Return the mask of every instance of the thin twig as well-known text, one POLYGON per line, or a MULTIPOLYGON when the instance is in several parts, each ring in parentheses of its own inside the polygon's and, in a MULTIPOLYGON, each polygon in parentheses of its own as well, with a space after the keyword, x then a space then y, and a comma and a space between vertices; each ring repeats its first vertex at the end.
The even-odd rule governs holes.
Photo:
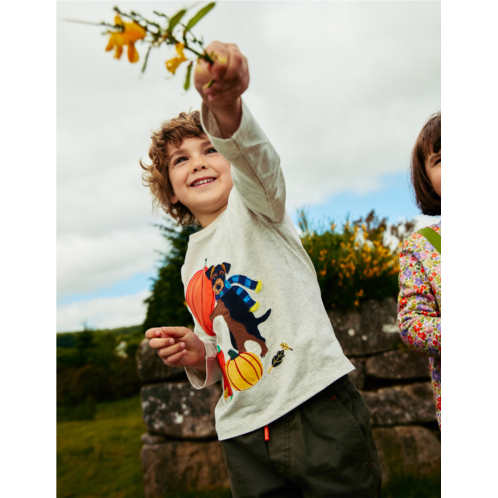
POLYGON ((116 28, 120 27, 115 25, 102 22, 98 23, 71 19, 61 18, 62 21, 77 23, 92 25, 101 26, 106 26, 116 28))

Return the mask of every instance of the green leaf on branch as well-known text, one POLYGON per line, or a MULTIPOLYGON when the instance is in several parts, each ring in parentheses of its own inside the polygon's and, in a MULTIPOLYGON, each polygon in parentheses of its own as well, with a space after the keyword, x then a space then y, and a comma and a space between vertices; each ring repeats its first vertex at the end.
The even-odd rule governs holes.
POLYGON ((189 31, 214 7, 216 3, 214 2, 210 3, 201 9, 195 16, 190 19, 185 28, 185 34, 189 31))
POLYGON ((176 14, 170 19, 169 24, 167 30, 171 35, 173 33, 172 32, 175 27, 180 21, 185 14, 187 10, 183 9, 176 14))
POLYGON ((194 61, 190 62, 187 68, 186 79, 185 78, 184 88, 186 91, 189 90, 190 86, 191 79, 191 75, 193 63, 193 62, 194 61))

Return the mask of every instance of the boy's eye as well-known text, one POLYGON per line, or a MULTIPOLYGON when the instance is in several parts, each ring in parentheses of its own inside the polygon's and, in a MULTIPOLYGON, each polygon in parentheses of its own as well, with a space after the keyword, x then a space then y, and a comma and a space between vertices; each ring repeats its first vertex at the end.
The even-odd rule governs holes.
POLYGON ((441 162, 441 158, 440 158, 436 160, 435 165, 436 165, 441 162))
POLYGON ((183 160, 187 160, 187 158, 182 156, 182 157, 177 158, 174 162, 174 166, 175 165, 183 161, 183 160))
POLYGON ((214 153, 212 152, 216 153, 217 151, 214 147, 210 147, 206 152, 207 153, 214 153))

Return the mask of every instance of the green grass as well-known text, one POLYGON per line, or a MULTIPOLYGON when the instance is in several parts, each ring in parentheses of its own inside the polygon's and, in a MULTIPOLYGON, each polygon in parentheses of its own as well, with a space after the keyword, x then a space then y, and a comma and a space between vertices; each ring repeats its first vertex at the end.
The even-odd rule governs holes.
POLYGON ((382 491, 382 498, 441 498, 441 480, 440 476, 429 477, 399 476, 391 476, 389 480, 384 487, 382 491))
POLYGON ((57 425, 57 498, 144 498, 140 457, 141 441, 139 436, 147 431, 142 420, 139 395, 135 397, 107 403, 96 404, 95 420, 62 422, 57 425))

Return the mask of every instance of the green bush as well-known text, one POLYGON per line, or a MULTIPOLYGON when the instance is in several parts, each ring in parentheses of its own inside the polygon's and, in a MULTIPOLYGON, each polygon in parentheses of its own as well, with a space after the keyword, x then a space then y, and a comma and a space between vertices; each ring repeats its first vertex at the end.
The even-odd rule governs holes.
MULTIPOLYGON (((83 332, 109 333, 113 334, 118 342, 122 340, 129 341, 141 335, 142 329, 142 324, 138 325, 108 329, 102 329, 94 330, 85 326, 85 327, 83 332)), ((82 338, 80 330, 77 332, 61 332, 57 333, 56 342, 58 348, 64 348, 69 349, 77 347, 77 341, 82 342, 81 338, 82 338)))
POLYGON ((317 229, 310 225, 303 210, 300 214, 299 225, 302 232, 301 240, 315 268, 325 308, 346 309, 357 306, 362 300, 373 299, 382 299, 389 296, 398 296, 398 274, 399 268, 398 255, 401 242, 400 227, 404 227, 404 233, 410 232, 414 225, 410 222, 401 223, 391 226, 390 233, 398 238, 399 243, 395 248, 390 247, 387 235, 387 218, 380 219, 371 211, 366 218, 343 224, 341 231, 337 231, 337 224, 331 223, 327 228, 317 229))
POLYGON ((65 337, 63 343, 74 347, 57 347, 57 402, 58 420, 79 420, 92 419, 95 412, 94 408, 95 402, 108 401, 124 398, 138 394, 140 389, 140 382, 138 378, 135 352, 142 337, 140 326, 136 326, 131 334, 126 334, 128 341, 125 349, 120 354, 116 349, 123 337, 123 329, 118 329, 117 334, 110 330, 100 331, 86 330, 73 334, 73 341, 68 341, 65 337))

